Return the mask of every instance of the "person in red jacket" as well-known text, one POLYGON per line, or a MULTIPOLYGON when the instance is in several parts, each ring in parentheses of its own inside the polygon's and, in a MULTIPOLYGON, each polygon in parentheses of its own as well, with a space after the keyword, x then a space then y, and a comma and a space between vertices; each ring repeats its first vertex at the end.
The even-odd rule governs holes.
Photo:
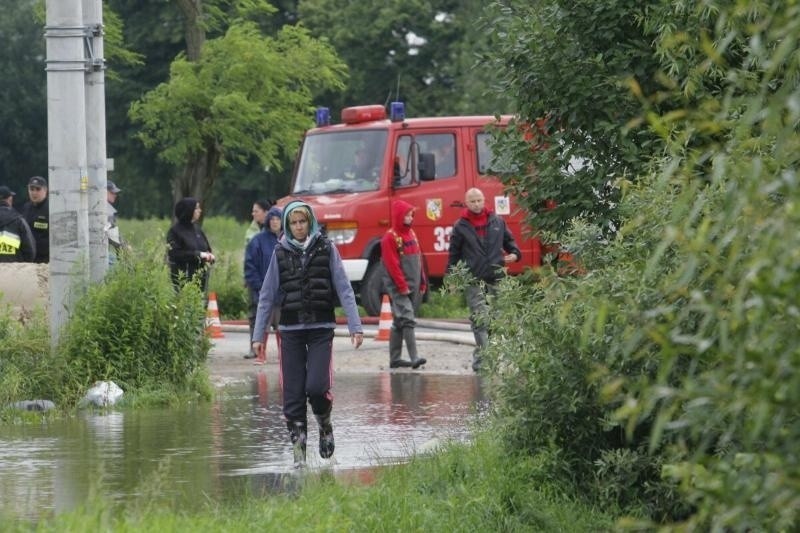
POLYGON ((424 274, 420 246, 412 227, 415 207, 402 200, 394 200, 391 205, 391 216, 392 226, 381 239, 381 259, 385 269, 384 284, 391 301, 393 320, 389 338, 390 368, 409 367, 416 369, 427 362, 425 358, 418 356, 415 334, 416 318, 415 320, 414 302, 427 290, 427 281, 424 274), (405 342, 410 361, 401 358, 403 342, 405 342))

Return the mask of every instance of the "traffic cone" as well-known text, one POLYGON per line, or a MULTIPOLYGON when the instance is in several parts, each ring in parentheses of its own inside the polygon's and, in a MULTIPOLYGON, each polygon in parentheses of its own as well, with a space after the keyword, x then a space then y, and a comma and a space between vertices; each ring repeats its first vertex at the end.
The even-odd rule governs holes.
POLYGON ((215 291, 208 294, 209 295, 206 319, 206 333, 212 338, 224 338, 221 325, 215 291))
POLYGON ((388 341, 390 338, 390 331, 393 320, 390 302, 388 295, 384 294, 381 307, 379 320, 378 331, 375 340, 384 341, 388 341))

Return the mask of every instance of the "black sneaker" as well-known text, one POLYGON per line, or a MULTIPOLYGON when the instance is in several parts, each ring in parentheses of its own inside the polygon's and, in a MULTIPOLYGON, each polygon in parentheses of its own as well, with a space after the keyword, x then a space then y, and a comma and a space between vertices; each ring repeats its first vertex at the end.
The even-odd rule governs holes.
POLYGON ((335 444, 332 425, 329 425, 324 427, 320 427, 319 440, 319 453, 322 458, 328 459, 333 455, 335 448, 335 444))
POLYGON ((423 365, 425 365, 427 362, 426 358, 424 358, 420 357, 413 361, 412 365, 412 369, 416 369, 423 365))
POLYGON ((400 359, 400 360, 390 362, 390 368, 395 369, 393 368, 397 368, 406 367, 406 368, 413 367, 413 363, 410 361, 400 359))

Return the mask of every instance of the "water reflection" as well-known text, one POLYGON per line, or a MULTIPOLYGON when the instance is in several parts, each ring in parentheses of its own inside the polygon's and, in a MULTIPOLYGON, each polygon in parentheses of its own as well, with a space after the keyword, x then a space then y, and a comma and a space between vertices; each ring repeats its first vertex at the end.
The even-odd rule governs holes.
MULTIPOLYGON (((182 507, 238 498, 244 493, 261 495, 293 490, 298 481, 281 412, 280 388, 275 371, 258 371, 246 382, 222 388, 214 401, 177 408, 113 412, 85 412, 72 419, 43 426, 0 427, 0 516, 35 518, 73 508, 86 500, 92 488, 125 506, 156 500, 182 507)), ((479 379, 473 376, 431 375, 418 372, 370 374, 340 374, 336 376, 333 420, 337 447, 333 460, 321 460, 316 453, 317 427, 311 420, 309 430, 309 471, 328 470, 338 476, 369 481, 377 465, 402 461, 430 439, 468 438, 470 416, 483 409, 484 401, 479 379)))

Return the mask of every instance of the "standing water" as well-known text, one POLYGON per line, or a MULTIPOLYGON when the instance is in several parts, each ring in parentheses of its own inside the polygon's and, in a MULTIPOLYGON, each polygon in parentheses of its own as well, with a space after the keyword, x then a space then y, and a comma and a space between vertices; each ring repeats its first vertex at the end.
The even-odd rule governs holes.
MULTIPOLYGON (((0 427, 0 517, 35 519, 75 508, 87 500, 92 491, 125 506, 154 501, 181 505, 183 509, 213 501, 231 501, 246 495, 261 495, 287 490, 297 472, 292 465, 292 455, 281 411, 281 397, 276 375, 259 371, 246 381, 224 387, 212 402, 173 408, 129 411, 87 411, 80 416, 40 426, 0 427)), ((337 450, 331 460, 320 459, 317 452, 317 428, 309 409, 308 471, 325 468, 342 475, 368 473, 383 464, 402 462, 428 443, 469 438, 472 420, 486 408, 478 377, 470 375, 439 375, 416 372, 383 373, 379 374, 336 374, 333 419, 337 450)))

